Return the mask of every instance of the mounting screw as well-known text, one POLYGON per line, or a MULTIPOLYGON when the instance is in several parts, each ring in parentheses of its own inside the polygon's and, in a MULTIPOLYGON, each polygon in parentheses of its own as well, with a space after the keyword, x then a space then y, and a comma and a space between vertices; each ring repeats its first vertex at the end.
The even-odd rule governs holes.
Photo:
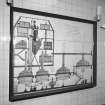
POLYGON ((13 6, 13 0, 6 0, 6 4, 9 6, 13 6))

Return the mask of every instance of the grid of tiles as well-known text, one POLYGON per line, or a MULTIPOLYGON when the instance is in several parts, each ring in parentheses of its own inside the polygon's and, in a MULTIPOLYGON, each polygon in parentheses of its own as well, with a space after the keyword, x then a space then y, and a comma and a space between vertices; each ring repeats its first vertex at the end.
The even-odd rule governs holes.
MULTIPOLYGON (((105 100, 104 102, 105 96, 105 88, 104 90, 105 84, 105 60, 105 53, 104 55, 105 49, 104 43, 105 35, 105 30, 101 30, 98 25, 98 60, 97 65, 98 63, 97 70, 98 68, 97 75, 97 87, 87 90, 82 90, 74 92, 61 94, 51 96, 47 97, 43 97, 35 99, 32 99, 24 101, 12 103, 11 104, 8 100, 8 89, 9 91, 8 82, 8 77, 9 69, 8 71, 9 61, 9 41, 5 41, 5 36, 9 38, 9 7, 6 6, 5 1, 6 0, 1 0, 0 5, 0 14, 1 12, 0 19, 0 79, 3 81, 0 81, 0 104, 3 105, 43 105, 67 105, 98 105, 105 104, 105 100)), ((96 13, 96 11, 97 1, 101 4, 105 4, 105 2, 104 0, 14 0, 14 6, 31 9, 54 13, 70 16, 78 17, 82 18, 89 19, 93 20, 96 13)), ((105 11, 103 11, 104 13, 102 14, 105 14, 105 11)), ((105 17, 105 15, 102 16, 105 17)), ((105 21, 105 19, 102 20, 105 21)))

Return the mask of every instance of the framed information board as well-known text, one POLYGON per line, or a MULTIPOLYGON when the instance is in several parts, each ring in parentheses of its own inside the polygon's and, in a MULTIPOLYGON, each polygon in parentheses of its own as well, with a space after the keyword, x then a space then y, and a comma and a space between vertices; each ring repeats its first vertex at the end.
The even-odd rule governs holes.
POLYGON ((32 98, 44 96, 61 93, 68 92, 76 90, 91 88, 95 86, 96 86, 96 77, 97 49, 97 25, 96 21, 87 20, 83 19, 66 16, 61 15, 42 12, 38 11, 23 9, 21 8, 11 7, 10 14, 10 38, 11 36, 10 44, 10 59, 9 86, 9 101, 13 101, 32 98))

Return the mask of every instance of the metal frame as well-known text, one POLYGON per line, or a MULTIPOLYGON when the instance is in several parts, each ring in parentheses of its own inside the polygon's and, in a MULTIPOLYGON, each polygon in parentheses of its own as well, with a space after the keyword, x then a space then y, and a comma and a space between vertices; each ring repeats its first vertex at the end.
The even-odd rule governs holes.
POLYGON ((11 36, 10 43, 10 57, 9 72, 9 99, 10 101, 14 101, 26 99, 39 97, 51 95, 60 93, 69 92, 77 90, 92 88, 96 86, 97 82, 97 22, 95 21, 83 19, 72 17, 61 15, 49 13, 38 11, 25 9, 14 7, 11 6, 10 9, 10 38, 11 36), (59 19, 63 19, 67 20, 76 21, 81 23, 92 24, 93 26, 93 39, 94 43, 93 56, 93 83, 89 84, 82 85, 70 86, 58 88, 53 89, 49 90, 34 92, 25 93, 15 96, 13 92, 13 73, 14 75, 13 66, 13 60, 12 62, 13 56, 13 13, 16 12, 17 12, 30 14, 50 17, 59 19))

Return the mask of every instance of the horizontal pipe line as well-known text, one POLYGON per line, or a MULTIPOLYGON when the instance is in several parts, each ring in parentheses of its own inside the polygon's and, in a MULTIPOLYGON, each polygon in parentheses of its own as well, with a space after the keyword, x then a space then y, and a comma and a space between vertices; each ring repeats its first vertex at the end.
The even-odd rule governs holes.
POLYGON ((92 53, 53 53, 51 54, 58 55, 92 55, 92 53))
MULTIPOLYGON (((26 66, 29 67, 40 67, 42 65, 32 65, 30 66, 26 66)), ((12 66, 15 67, 25 67, 25 65, 18 65, 16 66, 12 66)), ((43 65, 46 66, 53 66, 53 64, 48 64, 50 65, 43 65)))

